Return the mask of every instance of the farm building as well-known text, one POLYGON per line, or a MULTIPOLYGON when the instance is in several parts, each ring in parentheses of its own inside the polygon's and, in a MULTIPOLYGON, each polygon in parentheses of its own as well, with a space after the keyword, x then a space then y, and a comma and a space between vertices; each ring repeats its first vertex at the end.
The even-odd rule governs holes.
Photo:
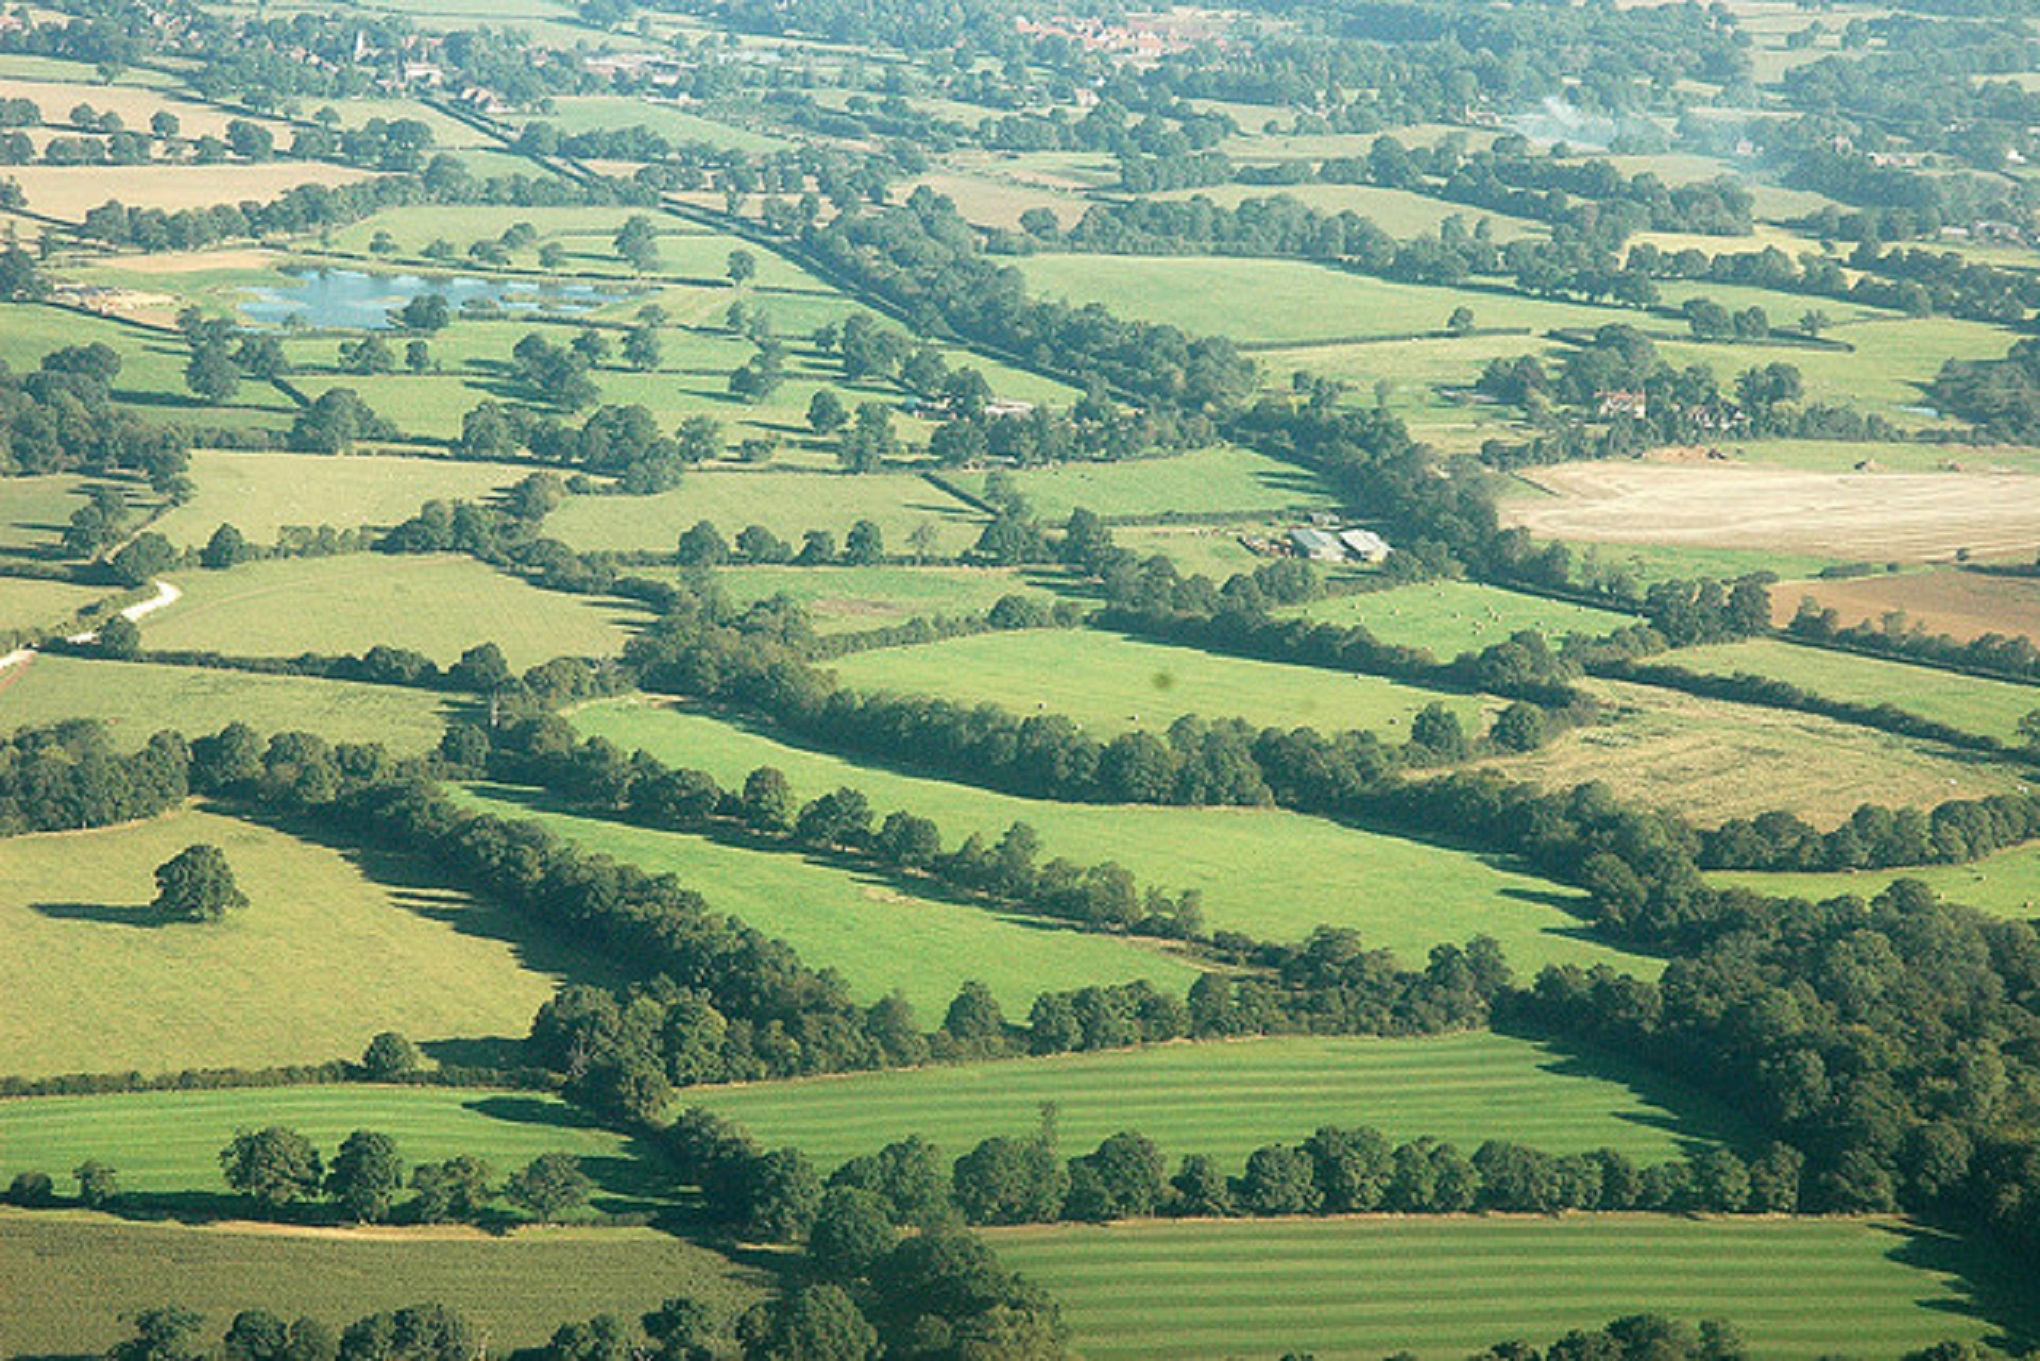
POLYGON ((1292 550, 1297 556, 1316 561, 1338 562, 1345 560, 1346 550, 1338 536, 1326 530, 1310 527, 1295 527, 1288 532, 1288 540, 1292 550))
POLYGON ((1337 537, 1348 555, 1355 560, 1364 563, 1376 563, 1386 558, 1391 551, 1388 543, 1377 534, 1370 530, 1354 528, 1341 531, 1337 537))

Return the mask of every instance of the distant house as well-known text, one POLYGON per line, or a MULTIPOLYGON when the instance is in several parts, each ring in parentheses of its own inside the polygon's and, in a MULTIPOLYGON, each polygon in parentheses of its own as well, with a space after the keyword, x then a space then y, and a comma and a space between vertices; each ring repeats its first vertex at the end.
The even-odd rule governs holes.
POLYGON ((1391 549, 1388 543, 1377 534, 1370 530, 1354 528, 1342 531, 1337 536, 1347 555, 1358 562, 1371 564, 1380 562, 1390 555, 1391 549))
POLYGON ((1295 555, 1314 561, 1333 562, 1345 561, 1346 549, 1339 536, 1329 531, 1312 527, 1296 527, 1288 530, 1288 542, 1295 555))

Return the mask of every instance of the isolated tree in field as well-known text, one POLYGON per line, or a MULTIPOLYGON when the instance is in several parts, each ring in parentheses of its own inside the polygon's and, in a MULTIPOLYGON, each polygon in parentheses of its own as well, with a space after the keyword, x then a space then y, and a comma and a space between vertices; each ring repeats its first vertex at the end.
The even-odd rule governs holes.
POLYGON ((385 1031, 374 1036, 364 1052, 361 1065, 366 1076, 375 1081, 389 1081, 417 1073, 422 1066, 423 1057, 416 1045, 399 1032, 385 1031))
POLYGON ((713 521, 703 520, 682 533, 678 541, 676 559, 682 566, 716 566, 728 563, 731 550, 713 521))
POLYGON ((882 529, 873 521, 864 519, 856 522, 847 533, 844 544, 843 561, 849 565, 873 565, 883 562, 885 551, 882 529))
POLYGON ((1475 325, 1475 317, 1471 307, 1459 306, 1453 310, 1446 323, 1446 329, 1449 334, 1456 336, 1462 336, 1471 332, 1475 325))
POLYGON ((1828 328, 1831 323, 1829 315, 1820 309, 1810 309, 1799 318, 1799 328, 1806 335, 1813 338, 1818 338, 1822 332, 1828 328))
POLYGON ((247 907, 248 899, 238 888, 224 852, 217 846, 200 842, 186 848, 154 871, 158 892, 151 907, 165 918, 211 923, 222 919, 228 911, 247 907))
POLYGON ((658 267, 660 259, 655 222, 649 216, 639 214, 631 216, 614 236, 613 243, 618 254, 637 273, 649 273, 658 267))
POLYGON ((838 394, 831 388, 824 387, 814 393, 807 408, 806 419, 812 430, 819 435, 828 435, 841 428, 850 419, 850 413, 838 394))
POLYGON ((111 1165, 95 1160, 88 1160, 77 1167, 73 1173, 78 1185, 78 1199, 86 1208, 100 1209, 111 1203, 118 1195, 117 1172, 111 1165))
POLYGON ((756 276, 757 264, 755 256, 747 249, 737 248, 728 253, 726 265, 726 275, 733 285, 741 287, 756 276))
POLYGON ((163 110, 153 114, 150 121, 151 132, 159 138, 166 140, 176 138, 181 133, 181 122, 176 114, 163 110))
POLYGON ((239 369, 223 344, 205 344, 195 347, 185 369, 186 385, 193 394, 210 403, 223 403, 232 399, 237 390, 241 375, 239 369))
POLYGON ((744 822, 754 830, 770 832, 783 832, 791 830, 794 821, 795 807, 790 783, 784 773, 775 767, 763 766, 755 769, 746 777, 741 796, 741 809, 744 822))
POLYGON ((552 1223, 563 1213, 586 1203, 594 1185, 581 1169, 578 1159, 566 1153, 549 1153, 540 1156, 510 1178, 504 1192, 512 1202, 529 1211, 542 1223, 552 1223))
POLYGON ((397 1194, 403 1189, 405 1169, 394 1140, 388 1134, 359 1129, 346 1137, 334 1159, 325 1182, 326 1191, 356 1223, 375 1223, 386 1219, 397 1194))
POLYGON ((662 359, 662 343, 658 329, 650 324, 633 327, 626 334, 620 351, 624 363, 634 370, 644 372, 655 370, 662 359))
POLYGON ((272 1126, 260 1131, 241 1131, 218 1156, 228 1187, 250 1196, 265 1208, 276 1209, 298 1200, 316 1198, 323 1184, 323 1165, 317 1149, 306 1136, 288 1127, 272 1126))

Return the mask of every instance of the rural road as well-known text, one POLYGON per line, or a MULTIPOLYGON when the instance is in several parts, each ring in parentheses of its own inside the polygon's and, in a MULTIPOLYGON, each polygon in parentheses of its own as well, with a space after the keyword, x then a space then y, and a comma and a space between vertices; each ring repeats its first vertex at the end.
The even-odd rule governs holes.
MULTIPOLYGON (((120 610, 121 616, 131 621, 138 621, 146 616, 175 603, 182 598, 181 590, 168 582, 157 581, 155 596, 120 610)), ((25 664, 35 656, 35 648, 23 647, 0 655, 0 675, 25 664)), ((97 631, 88 631, 67 637, 67 643, 86 644, 96 640, 97 631)))

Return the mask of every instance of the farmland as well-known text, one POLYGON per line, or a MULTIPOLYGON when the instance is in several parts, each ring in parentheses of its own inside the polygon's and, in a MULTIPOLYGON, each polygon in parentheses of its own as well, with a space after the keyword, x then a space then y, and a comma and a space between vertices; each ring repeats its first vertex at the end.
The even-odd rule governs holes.
POLYGON ((2040 637, 2040 578, 1987 575, 1949 568, 1921 572, 1830 580, 1787 581, 1773 588, 1774 618, 1781 624, 1788 623, 1804 598, 1836 611, 1842 627, 1880 621, 1896 611, 1905 624, 1966 640, 1990 633, 2040 637))
POLYGON ((710 520, 731 540, 742 528, 757 522, 795 545, 807 531, 821 528, 841 538, 858 520, 869 519, 880 527, 888 544, 902 548, 917 529, 930 525, 938 551, 957 552, 974 541, 982 528, 983 514, 918 477, 904 474, 847 477, 838 474, 786 471, 739 472, 718 470, 691 475, 678 490, 647 497, 576 497, 548 520, 548 531, 576 548, 670 552, 681 533, 702 519, 710 520))
POLYGON ((29 629, 60 624, 86 606, 109 595, 108 589, 72 585, 67 583, 24 578, 0 577, 0 632, 12 629, 29 629))
POLYGON ((387 528, 412 516, 427 499, 483 501, 530 471, 507 465, 394 457, 338 458, 265 452, 198 451, 193 458, 191 475, 198 491, 154 526, 175 544, 201 546, 220 524, 233 524, 252 544, 269 545, 284 526, 352 528, 363 525, 387 528))
POLYGON ((714 579, 739 604, 781 595, 801 601, 809 610, 818 633, 882 628, 914 617, 981 615, 1009 594, 1051 602, 1074 584, 1053 572, 969 567, 806 567, 743 566, 720 571, 714 579))
POLYGON ((1664 1089, 1546 1044, 1485 1033, 1405 1040, 1307 1039, 1253 1040, 1214 1046, 1174 1045, 1122 1053, 1078 1055, 686 1092, 683 1097, 735 1120, 769 1143, 794 1142, 826 1166, 860 1156, 909 1133, 920 1134, 954 1157, 994 1134, 1022 1138, 1038 1129, 1042 1102, 1055 1102, 1057 1142, 1069 1154, 1086 1152, 1111 1133, 1131 1129, 1157 1142, 1173 1162, 1185 1154, 1205 1153, 1235 1172, 1254 1148, 1274 1141, 1300 1141, 1321 1125, 1373 1126, 1396 1142, 1429 1136, 1455 1142, 1466 1152, 1500 1132, 1555 1153, 1614 1147, 1640 1162, 1664 1161, 1741 1132, 1691 1092, 1664 1089))
MULTIPOLYGON (((1223 446, 1176 456, 1118 463, 1078 464, 1017 471, 1008 480, 1037 514, 1051 521, 1062 521, 1080 506, 1108 519, 1137 519, 1189 512, 1255 515, 1332 504, 1326 489, 1313 474, 1245 449, 1223 446)), ((983 493, 984 476, 958 479, 974 492, 983 493)))
POLYGON ((1432 582, 1385 591, 1335 596, 1299 608, 1296 612, 1313 621, 1343 626, 1363 625, 1383 643, 1425 649, 1441 660, 1484 648, 1528 628, 1553 640, 1572 634, 1599 636, 1634 622, 1629 616, 1472 583, 1432 582))
POLYGON ((1740 886, 1767 893, 1819 901, 1846 895, 1870 898, 1898 878, 1921 881, 1945 899, 1995 915, 2020 920, 2040 920, 2040 848, 2028 845, 2008 849, 1967 864, 1922 866, 1887 870, 1793 873, 1715 872, 1709 878, 1723 884, 1740 886))
POLYGON ((115 198, 128 206, 173 210, 204 207, 223 201, 264 200, 302 184, 342 184, 369 178, 365 172, 315 163, 273 163, 254 165, 224 165, 209 167, 204 175, 194 175, 179 167, 150 165, 113 168, 53 166, 11 167, 8 176, 21 186, 30 210, 68 222, 80 222, 89 210, 115 198))

